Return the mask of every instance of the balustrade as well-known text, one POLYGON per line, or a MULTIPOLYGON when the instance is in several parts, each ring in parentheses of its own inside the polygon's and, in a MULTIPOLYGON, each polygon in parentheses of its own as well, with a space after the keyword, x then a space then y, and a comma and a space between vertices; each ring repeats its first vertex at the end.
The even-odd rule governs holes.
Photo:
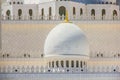
POLYGON ((102 66, 88 66, 86 70, 85 71, 81 71, 81 69, 79 68, 68 68, 70 69, 66 68, 51 68, 39 66, 0 66, 0 73, 29 73, 27 74, 34 73, 42 73, 40 74, 44 73, 42 74, 47 73, 120 73, 120 66, 113 66, 115 67, 111 66, 107 67, 109 66, 104 66, 100 65, 102 66))
MULTIPOLYGON (((58 20, 62 20, 62 22, 65 18, 65 16, 64 15, 60 16, 55 16, 57 15, 53 16, 40 16, 42 15, 38 16, 28 16, 24 15, 26 16, 1 16, 1 19, 4 20, 24 20, 22 21, 27 20, 56 20, 54 21, 58 20)), ((116 16, 111 17, 111 19, 108 19, 104 16, 100 16, 102 17, 100 19, 96 19, 98 18, 94 16, 87 17, 89 16, 84 16, 76 17, 78 16, 74 16, 69 18, 71 20, 78 20, 76 21, 85 20, 120 20, 120 17, 116 16)))

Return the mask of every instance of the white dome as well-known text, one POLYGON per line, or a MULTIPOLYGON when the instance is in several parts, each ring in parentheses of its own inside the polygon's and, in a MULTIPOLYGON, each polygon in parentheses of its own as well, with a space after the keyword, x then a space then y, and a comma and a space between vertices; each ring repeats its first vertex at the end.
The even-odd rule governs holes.
POLYGON ((72 55, 73 56, 89 56, 89 47, 87 39, 82 30, 74 24, 70 23, 62 23, 58 25, 48 34, 48 38, 47 36, 44 47, 45 58, 47 56, 61 56, 63 55, 66 56, 64 55, 68 56, 72 55))

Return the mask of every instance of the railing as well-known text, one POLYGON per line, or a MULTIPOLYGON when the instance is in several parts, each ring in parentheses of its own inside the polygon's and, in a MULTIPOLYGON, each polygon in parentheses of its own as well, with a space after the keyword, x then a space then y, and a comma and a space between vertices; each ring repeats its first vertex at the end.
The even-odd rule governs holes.
POLYGON ((20 21, 25 20, 44 20, 42 21, 47 20, 64 20, 65 16, 2 16, 1 19, 4 20, 22 20, 20 21))
POLYGON ((91 58, 99 58, 97 59, 103 58, 107 58, 116 59, 120 59, 120 52, 108 52, 102 51, 104 52, 97 51, 99 52, 95 51, 97 52, 91 52, 90 55, 91 58))
MULTIPOLYGON (((12 52, 0 51, 0 59, 4 59, 15 58, 43 58, 44 56, 44 54, 40 54, 42 55, 36 57, 30 54, 35 53, 37 52, 31 52, 33 51, 27 52, 21 52, 17 53, 22 55, 18 56, 14 56, 13 54, 11 56, 11 53, 13 53, 15 52, 12 52)), ((102 58, 109 59, 107 58, 111 59, 109 58, 114 59, 120 59, 120 52, 90 52, 90 58, 96 58, 101 59, 99 58, 104 59, 102 58)), ((43 53, 41 51, 37 51, 39 53, 43 53)))
MULTIPOLYGON (((1 20, 12 20, 10 21, 15 20, 25 21, 26 19, 26 21, 29 20, 40 20, 42 21, 49 20, 47 21, 51 20, 56 21, 57 20, 61 21, 59 20, 63 21, 65 18, 65 16, 1 16, 1 20)), ((89 16, 91 17, 85 16, 78 16, 80 17, 72 16, 74 17, 69 17, 70 20, 78 20, 76 21, 83 20, 101 20, 105 21, 110 20, 118 20, 116 21, 120 20, 120 17, 116 16, 112 16, 111 18, 107 18, 103 16, 100 17, 102 18, 98 18, 94 16, 89 16)))
POLYGON ((18 52, 18 54, 23 54, 22 55, 18 55, 14 56, 16 55, 11 55, 11 53, 13 53, 17 54, 16 52, 12 52, 0 51, 0 59, 12 59, 10 58, 14 59, 18 58, 22 59, 20 58, 25 59, 38 58, 43 58, 44 54, 39 55, 36 57, 30 54, 35 53, 43 53, 41 51, 31 52, 33 51, 27 52, 18 52))
POLYGON ((114 67, 110 66, 110 67, 105 66, 107 67, 102 67, 102 65, 98 67, 94 67, 94 66, 87 68, 82 69, 84 68, 50 68, 39 66, 14 66, 10 65, 12 66, 0 66, 0 73, 7 73, 5 74, 10 73, 17 73, 15 74, 19 73, 17 74, 22 73, 24 74, 25 73, 29 74, 34 73, 39 73, 43 74, 48 73, 55 74, 70 73, 74 74, 75 73, 120 73, 120 67, 116 66, 118 67, 114 67))

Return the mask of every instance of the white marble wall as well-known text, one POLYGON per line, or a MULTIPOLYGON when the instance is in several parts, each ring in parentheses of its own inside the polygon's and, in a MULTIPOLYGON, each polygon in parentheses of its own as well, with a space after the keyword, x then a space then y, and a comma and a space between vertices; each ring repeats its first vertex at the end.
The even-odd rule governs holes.
MULTIPOLYGON (((11 5, 7 4, 2 6, 2 19, 5 20, 7 19, 6 11, 9 10, 11 11, 10 20, 19 20, 18 13, 18 9, 21 9, 22 11, 21 21, 22 20, 30 20, 29 11, 27 10, 31 9, 33 10, 33 14, 32 19, 35 20, 39 20, 42 18, 40 17, 44 17, 44 20, 48 20, 48 18, 51 17, 52 20, 59 20, 61 16, 59 14, 59 8, 62 6, 64 6, 68 12, 69 14, 69 19, 74 20, 93 20, 91 14, 91 10, 94 9, 95 9, 95 20, 102 20, 102 9, 105 9, 106 10, 106 14, 104 18, 104 20, 113 20, 113 10, 116 10, 117 11, 117 15, 115 19, 115 20, 119 20, 120 19, 120 15, 119 11, 120 13, 119 7, 118 5, 108 4, 90 4, 86 5, 82 3, 67 1, 49 1, 51 2, 47 2, 38 4, 26 4, 20 5, 14 4, 16 5, 11 5), (84 9, 83 10, 83 14, 81 16, 80 13, 80 8, 84 9), (51 11, 51 16, 50 17, 49 15, 49 10, 50 6, 52 10, 51 11), (75 11, 76 13, 77 14, 73 15, 73 7, 75 7, 75 11), (44 15, 42 16, 42 11, 40 10, 44 9, 44 15)), ((63 16, 64 18, 64 15, 63 16)))

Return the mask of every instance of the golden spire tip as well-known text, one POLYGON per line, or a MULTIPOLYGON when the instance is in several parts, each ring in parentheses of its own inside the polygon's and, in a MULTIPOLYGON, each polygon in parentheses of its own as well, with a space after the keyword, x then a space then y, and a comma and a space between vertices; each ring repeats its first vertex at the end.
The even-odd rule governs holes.
POLYGON ((68 15, 68 11, 66 9, 66 13, 64 22, 67 22, 65 23, 69 22, 68 15))

